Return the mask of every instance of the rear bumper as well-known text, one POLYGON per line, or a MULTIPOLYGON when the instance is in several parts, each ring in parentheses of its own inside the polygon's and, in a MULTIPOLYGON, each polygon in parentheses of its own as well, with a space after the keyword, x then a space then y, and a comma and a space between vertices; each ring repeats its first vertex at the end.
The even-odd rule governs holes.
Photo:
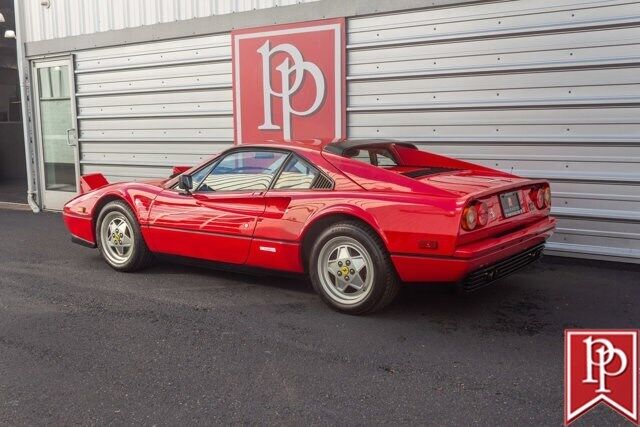
POLYGON ((470 273, 462 280, 458 284, 460 291, 469 292, 483 287, 495 281, 514 273, 539 259, 541 256, 544 248, 544 244, 540 244, 508 258, 470 273))
POLYGON ((392 260, 401 279, 406 282, 461 282, 475 272, 480 271, 495 264, 543 245, 552 234, 555 227, 555 219, 548 217, 513 233, 497 238, 493 238, 474 243, 458 248, 452 257, 435 257, 407 255, 391 255, 392 260))

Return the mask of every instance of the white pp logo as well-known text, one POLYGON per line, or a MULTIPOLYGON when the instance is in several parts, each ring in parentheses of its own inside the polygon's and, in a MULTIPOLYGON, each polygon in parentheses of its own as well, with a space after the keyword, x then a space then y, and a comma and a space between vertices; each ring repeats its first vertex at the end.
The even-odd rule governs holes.
POLYGON ((590 336, 582 341, 586 344, 587 351, 586 370, 586 379, 583 380, 583 383, 592 384, 598 384, 597 393, 609 393, 612 391, 606 388, 606 381, 607 377, 614 377, 620 375, 626 370, 628 362, 625 354, 622 350, 615 348, 611 342, 604 338, 594 339, 590 336), (611 372, 607 370, 607 366, 615 361, 616 357, 620 360, 620 366, 617 371, 611 372), (593 369, 595 365, 598 369, 598 379, 596 380, 593 375, 593 369), (594 344, 601 344, 594 352, 593 349, 594 344), (593 353, 597 353, 597 361, 593 361, 593 353))
POLYGON ((344 18, 322 20, 235 30, 231 31, 232 47, 232 79, 234 114, 234 140, 235 144, 256 143, 278 140, 285 141, 313 141, 319 144, 344 139, 346 135, 346 113, 345 88, 346 84, 344 18))
POLYGON ((263 105, 264 117, 263 122, 257 129, 264 130, 280 130, 280 126, 273 123, 271 100, 273 96, 282 98, 283 136, 285 141, 291 141, 291 121, 292 115, 299 116, 308 116, 319 109, 325 97, 325 80, 321 70, 317 65, 309 61, 305 61, 300 51, 294 45, 287 43, 279 44, 270 49, 270 41, 268 40, 256 51, 262 56, 263 84, 263 105), (306 71, 313 78, 315 85, 315 97, 309 107, 303 111, 295 110, 292 106, 291 98, 300 88, 304 80, 306 71), (281 92, 274 91, 271 86, 271 56, 278 52, 284 52, 289 56, 274 68, 281 74, 281 92), (293 74, 293 84, 290 78, 293 74))

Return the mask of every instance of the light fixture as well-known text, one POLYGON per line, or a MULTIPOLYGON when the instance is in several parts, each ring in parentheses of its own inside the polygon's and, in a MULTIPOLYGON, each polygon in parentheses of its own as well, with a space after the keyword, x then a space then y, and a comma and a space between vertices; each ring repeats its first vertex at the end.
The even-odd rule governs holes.
POLYGON ((0 23, 4 23, 5 21, 4 15, 1 12, 0 14, 0 23))
POLYGON ((16 35, 14 30, 6 30, 4 34, 5 39, 6 38, 15 39, 16 35))

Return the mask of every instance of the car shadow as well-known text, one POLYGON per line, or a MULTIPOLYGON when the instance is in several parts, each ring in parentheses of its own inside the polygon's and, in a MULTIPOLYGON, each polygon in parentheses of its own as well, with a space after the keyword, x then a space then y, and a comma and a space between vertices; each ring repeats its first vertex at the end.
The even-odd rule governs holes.
MULTIPOLYGON (((622 267, 613 270, 611 265, 575 264, 571 261, 547 258, 491 285, 468 294, 457 294, 452 286, 427 284, 404 286, 395 300, 384 310, 365 316, 341 315, 327 308, 315 294, 309 281, 304 277, 288 277, 267 271, 260 272, 232 271, 210 266, 186 264, 173 259, 160 261, 140 274, 148 277, 143 280, 177 292, 194 291, 213 294, 221 289, 226 291, 221 298, 246 294, 245 302, 249 307, 259 300, 259 306, 278 315, 303 316, 307 320, 295 316, 297 322, 316 322, 329 318, 355 327, 392 328, 406 328, 409 322, 420 330, 438 331, 443 334, 453 334, 463 330, 470 330, 479 336, 517 336, 528 337, 541 334, 561 336, 565 328, 606 327, 618 327, 637 324, 637 310, 634 302, 640 294, 637 284, 637 268, 622 267), (616 292, 611 292, 612 282, 616 282, 616 292)), ((90 268, 110 270, 97 254, 90 260, 90 268)))
MULTIPOLYGON (((537 291, 522 285, 523 280, 535 273, 537 267, 531 266, 514 275, 500 280, 486 287, 470 293, 457 293, 454 286, 449 284, 420 284, 403 286, 394 302, 388 308, 368 316, 378 318, 415 319, 424 316, 434 318, 468 320, 497 316, 501 317, 522 318, 533 326, 524 329, 535 329, 535 319, 531 319, 544 303, 544 296, 537 291)), ((316 298, 310 280, 304 276, 289 276, 267 271, 250 271, 240 268, 235 271, 228 267, 222 268, 215 266, 172 260, 161 260, 145 272, 149 275, 174 275, 199 277, 205 282, 223 283, 230 286, 247 285, 298 292, 316 298)))
POLYGON ((303 275, 286 274, 265 270, 254 270, 241 267, 227 266, 222 266, 215 264, 209 264, 198 261, 167 259, 161 258, 153 265, 146 270, 147 274, 162 275, 181 275, 198 277, 217 282, 225 282, 231 285, 235 283, 239 284, 264 286, 310 294, 314 293, 312 286, 308 279, 303 275))

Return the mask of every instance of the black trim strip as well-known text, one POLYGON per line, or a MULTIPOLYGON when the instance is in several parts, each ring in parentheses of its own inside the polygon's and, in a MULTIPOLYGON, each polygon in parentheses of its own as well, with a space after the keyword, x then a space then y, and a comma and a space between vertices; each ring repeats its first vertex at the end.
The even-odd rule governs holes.
POLYGON ((261 276, 275 276, 291 278, 295 279, 306 280, 306 273, 299 273, 290 271, 274 269, 269 268, 252 266, 244 264, 235 264, 196 258, 160 253, 154 254, 159 258, 185 265, 202 268, 230 272, 236 274, 245 274, 261 276))
POLYGON ((342 156, 350 149, 364 147, 376 148, 376 146, 381 146, 396 145, 414 149, 418 149, 416 145, 412 143, 393 140, 368 139, 370 140, 345 140, 325 145, 323 151, 342 156))
POLYGON ((98 246, 94 243, 92 243, 86 240, 73 235, 71 237, 71 241, 74 243, 90 248, 95 248, 98 246))
POLYGON ((443 167, 427 167, 429 168, 424 168, 410 171, 406 172, 402 172, 399 174, 415 179, 436 174, 461 170, 459 169, 443 167))

